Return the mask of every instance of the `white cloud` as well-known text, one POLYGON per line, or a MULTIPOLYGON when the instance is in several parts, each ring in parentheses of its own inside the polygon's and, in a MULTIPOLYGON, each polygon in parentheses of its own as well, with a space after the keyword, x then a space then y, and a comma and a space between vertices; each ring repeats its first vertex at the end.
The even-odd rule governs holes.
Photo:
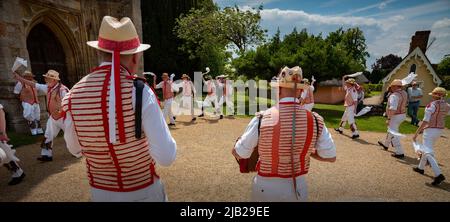
POLYGON ((384 0, 386 1, 382 1, 382 2, 370 5, 360 8, 351 10, 345 13, 339 15, 344 16, 351 15, 357 13, 365 11, 372 9, 377 8, 381 10, 385 8, 387 5, 388 4, 397 1, 395 0, 384 0))
POLYGON ((450 27, 450 19, 448 18, 444 18, 444 19, 436 21, 432 26, 432 29, 438 29, 443 28, 450 27))
POLYGON ((280 1, 281 0, 214 0, 214 2, 218 4, 221 7, 238 5, 238 6, 243 5, 251 6, 252 7, 256 7, 260 5, 264 5, 263 6, 269 3, 280 1))
POLYGON ((410 18, 417 17, 422 15, 426 15, 433 14, 438 12, 447 11, 450 9, 450 1, 433 1, 435 2, 426 3, 421 5, 395 10, 368 15, 368 17, 386 17, 398 15, 402 15, 405 17, 410 18))
MULTIPOLYGON (((313 23, 319 25, 327 25, 350 26, 375 26, 384 30, 388 30, 400 21, 404 19, 404 17, 400 15, 393 16, 383 19, 378 19, 365 17, 353 16, 335 16, 329 15, 311 14, 306 12, 302 10, 283 10, 276 8, 271 9, 265 9, 261 10, 261 14, 262 20, 271 21, 276 23, 289 22, 296 22, 306 24, 313 23)), ((252 10, 250 6, 243 6, 242 9, 245 10, 252 10)))

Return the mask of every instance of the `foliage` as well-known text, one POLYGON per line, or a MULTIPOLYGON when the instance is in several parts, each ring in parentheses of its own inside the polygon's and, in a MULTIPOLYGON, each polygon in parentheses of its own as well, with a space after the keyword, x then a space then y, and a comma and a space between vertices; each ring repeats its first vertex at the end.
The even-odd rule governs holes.
POLYGON ((401 63, 402 59, 402 58, 396 55, 390 54, 377 59, 376 61, 372 66, 372 70, 371 74, 366 77, 373 83, 378 83, 394 69, 397 65, 401 63))
POLYGON ((216 7, 209 7, 198 9, 194 9, 176 19, 176 24, 173 30, 177 37, 185 41, 180 48, 183 52, 188 53, 191 60, 200 59, 202 66, 210 66, 212 76, 222 74, 227 60, 231 57, 231 53, 226 49, 235 49, 236 54, 244 54, 249 47, 259 44, 264 41, 266 31, 261 28, 259 23, 261 18, 259 13, 259 9, 255 11, 242 11, 237 6, 221 10, 216 7))
POLYGON ((441 85, 443 87, 447 89, 448 91, 450 88, 450 56, 446 56, 446 57, 442 59, 440 63, 438 64, 437 69, 436 71, 441 78, 443 82, 441 85))
POLYGON ((313 74, 317 80, 326 80, 334 78, 339 78, 344 74, 354 73, 365 69, 365 59, 368 55, 364 36, 362 32, 359 28, 352 28, 345 30, 341 28, 334 32, 332 32, 324 39, 321 34, 315 36, 308 33, 306 29, 302 29, 299 33, 295 27, 292 32, 286 35, 281 40, 281 35, 278 29, 276 33, 268 42, 257 47, 256 49, 248 51, 232 61, 233 65, 239 74, 252 78, 257 76, 263 79, 269 80, 278 73, 283 66, 301 66, 305 77, 310 78, 313 74))

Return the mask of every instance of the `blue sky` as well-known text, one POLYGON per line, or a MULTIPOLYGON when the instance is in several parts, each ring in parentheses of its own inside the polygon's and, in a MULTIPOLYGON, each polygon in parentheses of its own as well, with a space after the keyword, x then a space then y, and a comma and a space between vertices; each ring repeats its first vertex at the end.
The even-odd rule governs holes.
POLYGON ((261 26, 268 31, 268 37, 273 36, 279 26, 282 35, 292 32, 294 26, 299 30, 306 28, 309 32, 314 34, 323 33, 323 37, 340 27, 360 27, 364 32, 370 56, 366 63, 368 70, 378 57, 392 53, 404 58, 408 51, 411 38, 415 31, 422 30, 431 30, 430 41, 433 37, 437 38, 426 53, 432 63, 438 63, 445 55, 450 54, 450 0, 433 0, 429 1, 419 0, 212 0, 221 7, 237 5, 245 10, 262 4, 264 8, 261 13, 262 18, 261 26))

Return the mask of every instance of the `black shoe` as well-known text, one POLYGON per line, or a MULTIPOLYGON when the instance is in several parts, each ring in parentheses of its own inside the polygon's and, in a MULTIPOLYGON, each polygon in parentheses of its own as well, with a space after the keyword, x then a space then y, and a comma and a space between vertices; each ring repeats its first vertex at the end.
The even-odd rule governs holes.
POLYGON ((220 115, 220 119, 223 119, 223 115, 220 115))
POLYGON ((192 122, 196 121, 196 117, 192 118, 191 122, 192 122))
POLYGON ((43 156, 37 158, 37 160, 44 162, 48 162, 53 160, 52 157, 47 156, 43 155, 43 156))
POLYGON ((197 117, 204 117, 204 116, 203 112, 202 114, 197 117))
POLYGON ((360 137, 358 133, 357 135, 353 135, 352 138, 353 139, 359 138, 360 137))
POLYGON ((413 170, 414 171, 421 174, 424 174, 424 170, 417 167, 414 167, 413 170))
POLYGON ((391 153, 391 156, 399 159, 403 159, 404 158, 404 154, 397 154, 393 153, 392 155, 391 153))
POLYGON ((341 134, 343 134, 343 131, 338 128, 333 129, 341 134))
POLYGON ((23 179, 25 177, 25 173, 21 173, 23 174, 19 177, 13 177, 9 183, 7 184, 10 185, 16 185, 20 183, 23 179))
POLYGON ((384 145, 381 141, 378 141, 378 144, 383 147, 384 150, 388 150, 388 147, 384 145))
POLYGON ((175 124, 173 123, 169 123, 168 126, 175 126, 175 124))
POLYGON ((437 186, 438 185, 443 181, 445 180, 445 178, 441 173, 439 176, 435 177, 433 182, 431 183, 433 186, 437 186))

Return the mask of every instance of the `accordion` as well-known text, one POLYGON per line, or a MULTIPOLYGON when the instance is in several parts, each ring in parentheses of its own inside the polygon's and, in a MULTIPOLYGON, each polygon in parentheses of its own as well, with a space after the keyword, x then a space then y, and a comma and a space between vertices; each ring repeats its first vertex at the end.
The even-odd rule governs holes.
MULTIPOLYGON (((259 146, 256 146, 253 151, 250 157, 251 158, 241 159, 235 158, 239 166, 240 170, 241 173, 245 173, 256 172, 256 166, 259 158, 258 147, 259 146)), ((239 138, 235 141, 237 142, 239 139, 239 138)))

